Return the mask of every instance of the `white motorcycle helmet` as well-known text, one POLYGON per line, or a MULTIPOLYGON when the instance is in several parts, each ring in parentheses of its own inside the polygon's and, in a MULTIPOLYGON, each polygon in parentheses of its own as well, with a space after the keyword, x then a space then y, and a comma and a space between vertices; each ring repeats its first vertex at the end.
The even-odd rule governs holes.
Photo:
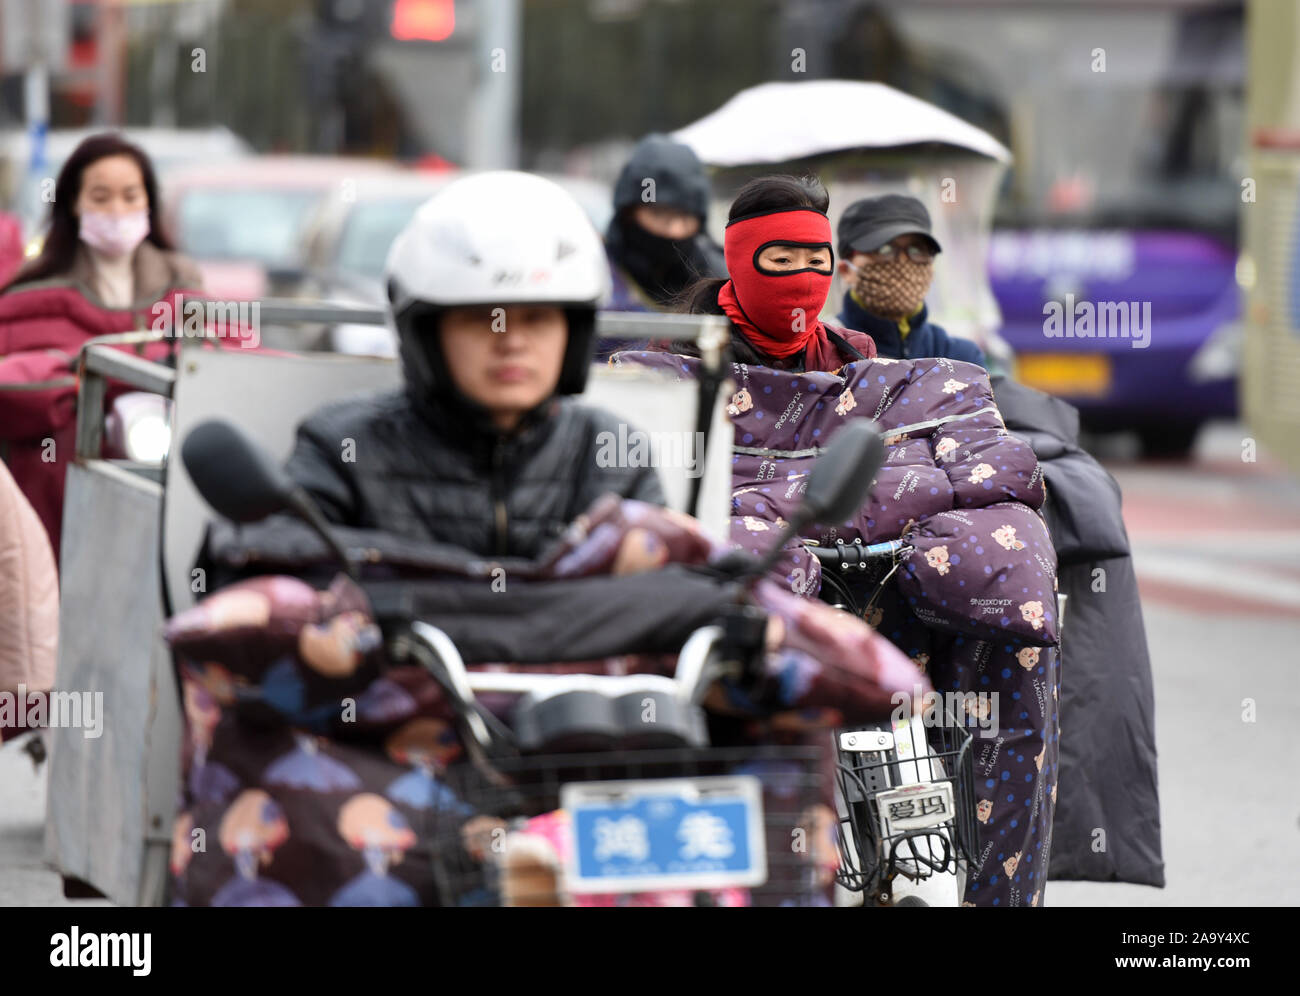
POLYGON ((452 307, 545 304, 565 308, 569 339, 556 393, 577 394, 583 390, 592 358, 596 308, 608 291, 610 277, 603 244, 582 208, 561 186, 540 177, 516 171, 492 171, 468 176, 452 182, 420 207, 392 244, 386 263, 388 295, 409 388, 426 395, 447 391, 450 383, 438 332, 442 311, 452 307))

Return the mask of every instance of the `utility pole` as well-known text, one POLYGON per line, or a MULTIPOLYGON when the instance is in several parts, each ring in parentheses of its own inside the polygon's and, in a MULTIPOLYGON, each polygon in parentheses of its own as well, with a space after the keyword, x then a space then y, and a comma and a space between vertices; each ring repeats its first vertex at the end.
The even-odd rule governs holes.
POLYGON ((46 138, 49 127, 50 105, 50 72, 63 67, 70 36, 70 21, 66 0, 3 0, 0 10, 2 16, 3 46, 0 58, 6 71, 24 71, 24 119, 30 144, 29 165, 32 170, 42 170, 46 164, 46 138))
POLYGON ((122 56, 125 38, 124 13, 121 0, 101 0, 98 10, 99 26, 99 38, 98 51, 99 64, 98 97, 95 116, 97 125, 110 126, 120 125, 122 120, 122 56))
POLYGON ((474 77, 475 84, 467 120, 466 167, 508 169, 517 167, 519 156, 519 96, 522 83, 521 0, 478 0, 476 14, 474 77))

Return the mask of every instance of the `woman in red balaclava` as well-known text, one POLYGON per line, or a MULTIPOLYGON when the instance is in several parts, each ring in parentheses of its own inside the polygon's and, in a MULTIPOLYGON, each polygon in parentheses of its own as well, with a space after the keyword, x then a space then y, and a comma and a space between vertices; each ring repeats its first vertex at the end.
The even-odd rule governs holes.
MULTIPOLYGON (((741 189, 731 206, 723 245, 730 280, 702 280, 689 291, 687 311, 726 315, 731 321, 733 359, 739 362, 795 372, 810 370, 833 371, 850 362, 876 356, 875 343, 865 334, 821 322, 818 317, 830 291, 834 264, 826 190, 816 178, 777 175, 753 179, 741 189)), ((673 351, 694 352, 675 344, 673 351)))

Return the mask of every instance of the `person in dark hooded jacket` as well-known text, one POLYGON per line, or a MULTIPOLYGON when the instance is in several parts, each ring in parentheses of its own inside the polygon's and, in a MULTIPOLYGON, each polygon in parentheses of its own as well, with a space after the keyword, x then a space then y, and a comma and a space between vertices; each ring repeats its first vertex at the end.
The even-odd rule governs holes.
POLYGON ((621 311, 672 310, 678 296, 698 279, 727 275, 722 250, 705 231, 710 186, 703 166, 690 148, 658 133, 641 139, 620 174, 614 188, 614 213, 605 236, 613 283, 610 309, 621 311))

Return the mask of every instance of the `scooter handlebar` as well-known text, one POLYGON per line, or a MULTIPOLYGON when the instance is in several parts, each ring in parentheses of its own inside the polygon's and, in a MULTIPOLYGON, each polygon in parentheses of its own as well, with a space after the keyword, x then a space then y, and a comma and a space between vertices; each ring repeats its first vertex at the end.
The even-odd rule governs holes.
POLYGON ((716 651, 725 634, 721 625, 704 626, 694 631, 684 644, 679 654, 674 675, 609 675, 469 671, 454 643, 443 630, 417 619, 397 642, 424 664, 455 699, 472 735, 486 748, 492 739, 478 708, 477 693, 484 692, 527 694, 544 697, 575 691, 587 691, 618 697, 634 687, 662 691, 672 695, 685 705, 699 705, 709 686, 723 673, 716 651))
POLYGON ((864 545, 859 541, 850 544, 841 542, 832 547, 810 544, 805 544, 805 548, 825 567, 848 571, 854 569, 863 570, 867 568, 869 561, 895 557, 910 546, 902 540, 892 540, 876 544, 864 545))

